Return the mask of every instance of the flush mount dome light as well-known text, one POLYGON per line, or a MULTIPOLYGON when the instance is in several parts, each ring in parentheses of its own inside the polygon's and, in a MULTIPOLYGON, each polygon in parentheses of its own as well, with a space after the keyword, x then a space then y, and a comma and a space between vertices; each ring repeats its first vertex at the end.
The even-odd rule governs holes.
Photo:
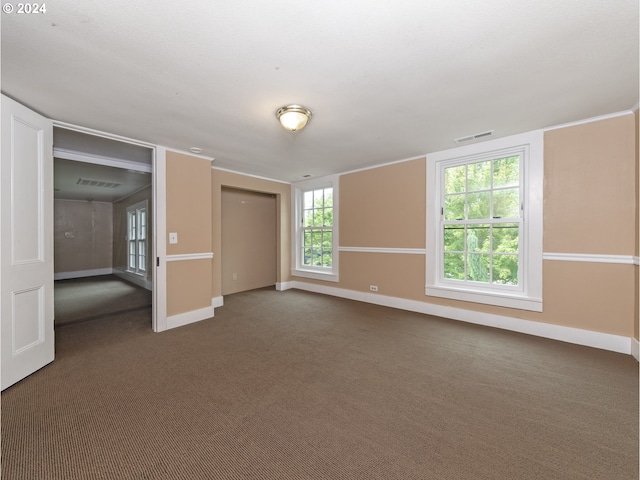
POLYGON ((281 107, 277 110, 276 115, 277 118, 285 129, 291 132, 295 132, 300 130, 306 126, 312 117, 312 112, 308 109, 302 106, 296 105, 290 105, 281 107))

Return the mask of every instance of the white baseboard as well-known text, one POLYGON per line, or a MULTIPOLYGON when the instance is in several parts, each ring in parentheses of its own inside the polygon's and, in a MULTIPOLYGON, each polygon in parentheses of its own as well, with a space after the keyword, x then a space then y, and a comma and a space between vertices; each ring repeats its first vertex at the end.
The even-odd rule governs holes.
POLYGON ((640 343, 637 339, 633 338, 631 340, 631 353, 634 358, 638 361, 640 362, 640 343))
POLYGON ((124 280, 139 286, 148 290, 152 292, 152 282, 149 280, 141 276, 132 274, 125 271, 122 271, 114 268, 112 274, 124 280))
POLYGON ((285 291, 290 289, 293 288, 292 285, 293 282, 277 282, 275 285, 275 289, 278 291, 285 291))
POLYGON ((212 307, 214 308, 218 308, 223 306, 224 305, 224 301, 223 296, 218 296, 220 297, 216 297, 212 298, 212 307))
POLYGON ((206 307, 201 309, 187 312, 167 317, 167 330, 203 320, 214 317, 214 311, 213 307, 206 307))
POLYGON ((59 272, 54 274, 54 280, 60 280, 87 277, 105 275, 109 275, 113 273, 113 268, 102 268, 100 269, 94 269, 78 271, 66 272, 59 272))
POLYGON ((532 321, 467 310, 377 294, 349 290, 297 281, 292 281, 291 288, 325 294, 378 305, 437 316, 460 321, 503 329, 571 343, 627 354, 632 354, 632 339, 628 337, 539 322, 532 321))

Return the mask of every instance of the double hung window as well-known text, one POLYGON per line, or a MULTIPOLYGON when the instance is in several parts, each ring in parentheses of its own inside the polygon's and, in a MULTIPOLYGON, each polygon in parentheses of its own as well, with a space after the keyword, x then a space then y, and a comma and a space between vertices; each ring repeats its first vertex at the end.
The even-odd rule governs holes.
POLYGON ((539 131, 443 152, 428 156, 427 235, 427 295, 540 311, 542 307, 541 295, 542 283, 542 135, 539 131))
POLYGON ((337 200, 337 178, 333 178, 304 182, 294 185, 295 204, 294 221, 295 229, 294 247, 295 253, 293 275, 337 281, 337 213, 338 209, 337 200))
POLYGON ((127 220, 128 260, 127 271, 133 273, 140 275, 145 275, 147 269, 146 265, 147 261, 147 201, 143 201, 131 206, 127 207, 127 220))

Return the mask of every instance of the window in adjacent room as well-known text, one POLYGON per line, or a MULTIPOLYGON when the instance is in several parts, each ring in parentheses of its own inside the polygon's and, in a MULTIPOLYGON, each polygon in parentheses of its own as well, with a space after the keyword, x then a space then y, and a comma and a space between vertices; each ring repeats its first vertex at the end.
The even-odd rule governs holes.
POLYGON ((542 133, 534 132, 456 149, 428 156, 428 212, 432 215, 427 220, 427 232, 432 246, 427 245, 427 295, 540 311, 541 307, 542 227, 542 133))
POLYGON ((301 182, 293 186, 293 192, 296 206, 294 214, 294 239, 295 253, 293 275, 326 280, 337 281, 337 213, 338 209, 337 198, 337 177, 331 177, 317 180, 301 182))
POLYGON ((142 275, 146 275, 147 247, 147 202, 146 200, 127 207, 127 214, 128 264, 127 271, 134 274, 142 275))

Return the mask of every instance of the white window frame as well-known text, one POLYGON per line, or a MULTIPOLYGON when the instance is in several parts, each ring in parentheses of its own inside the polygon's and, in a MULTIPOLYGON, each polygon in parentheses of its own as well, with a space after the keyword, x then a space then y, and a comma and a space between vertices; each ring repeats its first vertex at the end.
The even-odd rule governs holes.
POLYGON ((135 204, 128 206, 126 210, 127 232, 127 264, 126 272, 142 276, 147 276, 147 261, 149 257, 148 240, 148 225, 149 221, 148 202, 146 199, 135 204), (135 227, 137 239, 130 239, 130 218, 133 214, 136 223, 135 227), (140 212, 145 211, 145 231, 144 238, 139 238, 139 232, 141 231, 140 212), (144 267, 140 269, 140 243, 144 243, 144 267), (132 251, 131 252, 132 240, 134 246, 135 268, 131 268, 130 263, 132 251))
POLYGON ((338 249, 339 243, 339 234, 338 230, 339 220, 339 176, 334 175, 298 182, 292 184, 292 198, 294 207, 292 211, 292 271, 292 276, 335 282, 339 282, 339 253, 338 249), (303 265, 302 253, 303 247, 302 229, 303 219, 303 198, 305 192, 325 188, 333 188, 333 216, 332 239, 332 268, 303 265))
POLYGON ((427 155, 427 161, 426 278, 425 295, 533 311, 542 311, 543 215, 543 130, 530 132, 443 151, 427 155), (443 225, 442 210, 444 167, 509 156, 514 152, 520 152, 522 220, 519 250, 519 287, 490 284, 486 285, 452 281, 443 278, 443 225))

